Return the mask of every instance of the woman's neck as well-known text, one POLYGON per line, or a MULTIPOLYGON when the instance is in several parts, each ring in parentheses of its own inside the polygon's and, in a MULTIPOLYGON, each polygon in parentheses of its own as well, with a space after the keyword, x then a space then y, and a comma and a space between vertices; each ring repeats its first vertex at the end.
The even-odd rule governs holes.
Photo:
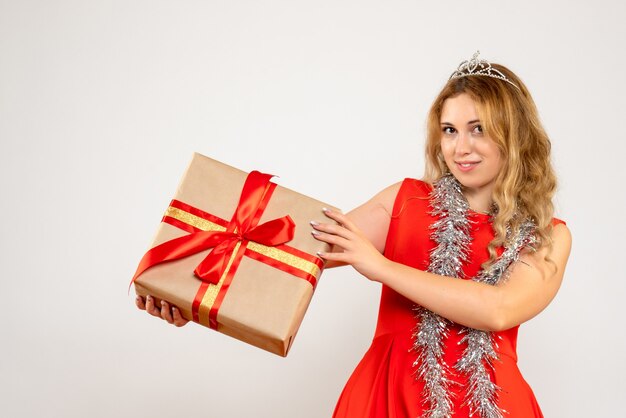
POLYGON ((466 199, 471 210, 482 213, 488 214, 491 212, 493 203, 492 194, 491 188, 487 189, 488 188, 477 190, 472 190, 464 188, 463 193, 466 199))

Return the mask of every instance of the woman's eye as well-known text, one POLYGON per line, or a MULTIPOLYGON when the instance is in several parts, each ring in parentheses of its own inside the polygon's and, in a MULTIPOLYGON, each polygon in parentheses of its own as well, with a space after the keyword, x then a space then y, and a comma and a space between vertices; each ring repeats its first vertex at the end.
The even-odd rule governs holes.
POLYGON ((453 127, 445 126, 442 131, 443 131, 444 134, 451 134, 455 133, 455 129, 453 127))
POLYGON ((483 132, 482 126, 480 125, 476 125, 473 130, 474 133, 478 133, 482 134, 483 132))

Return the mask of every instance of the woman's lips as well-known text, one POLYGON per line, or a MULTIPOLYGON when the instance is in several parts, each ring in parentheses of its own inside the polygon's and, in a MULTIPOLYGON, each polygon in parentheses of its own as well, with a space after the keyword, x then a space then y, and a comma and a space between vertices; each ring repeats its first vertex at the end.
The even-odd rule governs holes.
POLYGON ((472 170, 476 167, 479 162, 468 162, 464 163, 456 162, 457 167, 460 171, 464 172, 468 172, 472 170))

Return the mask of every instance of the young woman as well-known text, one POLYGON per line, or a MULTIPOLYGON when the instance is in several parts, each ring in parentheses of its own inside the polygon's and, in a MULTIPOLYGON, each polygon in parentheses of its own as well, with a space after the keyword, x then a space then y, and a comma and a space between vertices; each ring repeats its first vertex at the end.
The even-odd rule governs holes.
MULTIPOLYGON (((550 142, 541 125, 534 103, 522 81, 506 67, 481 60, 477 53, 458 67, 434 102, 429 114, 426 150, 426 174, 423 180, 408 178, 381 191, 369 201, 345 215, 325 210, 325 215, 341 225, 312 220, 313 236, 332 245, 332 251, 318 255, 326 260, 326 268, 350 264, 365 277, 383 284, 378 322, 373 342, 347 383, 335 408, 334 418, 499 417, 542 417, 533 394, 517 368, 516 342, 518 326, 538 314, 552 301, 560 286, 571 245, 571 236, 564 222, 553 218, 552 198, 557 184, 550 160, 550 142)), ((138 297, 137 306, 178 326, 187 323, 176 309, 164 304, 160 309, 138 297)))
POLYGON ((557 184, 550 160, 550 142, 542 127, 533 101, 523 82, 506 67, 478 59, 478 52, 455 71, 433 104, 429 113, 426 152, 426 174, 423 181, 409 178, 386 189, 348 214, 324 212, 342 226, 313 222, 314 237, 334 245, 332 251, 322 255, 329 267, 350 264, 366 278, 383 284, 377 329, 371 346, 348 381, 335 409, 334 417, 515 417, 542 417, 533 394, 517 368, 516 342, 519 325, 537 315, 552 301, 560 286, 571 245, 571 236, 564 222, 554 218, 552 199, 557 184))

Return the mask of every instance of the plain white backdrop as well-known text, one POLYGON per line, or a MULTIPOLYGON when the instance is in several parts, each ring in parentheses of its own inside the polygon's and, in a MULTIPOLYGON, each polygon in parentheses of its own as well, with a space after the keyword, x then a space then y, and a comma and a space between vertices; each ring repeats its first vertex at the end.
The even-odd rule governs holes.
POLYGON ((254 169, 279 175, 278 183, 349 211, 391 183, 422 175, 425 118, 430 103, 456 66, 479 48, 486 59, 505 64, 520 75, 533 94, 553 144, 553 156, 560 180, 556 215, 566 220, 573 235, 573 250, 560 294, 540 316, 521 326, 519 340, 520 367, 548 417, 612 417, 624 412, 619 400, 625 387, 624 275, 624 168, 626 153, 624 126, 626 9, 622 1, 438 1, 209 1, 191 0, 59 1, 0 0, 0 293, 3 315, 0 339, 0 417, 204 417, 317 418, 330 416, 344 383, 370 343, 374 331, 380 288, 347 267, 325 272, 289 356, 286 360, 193 324, 178 330, 137 310, 125 289, 194 150, 247 171, 254 169))

